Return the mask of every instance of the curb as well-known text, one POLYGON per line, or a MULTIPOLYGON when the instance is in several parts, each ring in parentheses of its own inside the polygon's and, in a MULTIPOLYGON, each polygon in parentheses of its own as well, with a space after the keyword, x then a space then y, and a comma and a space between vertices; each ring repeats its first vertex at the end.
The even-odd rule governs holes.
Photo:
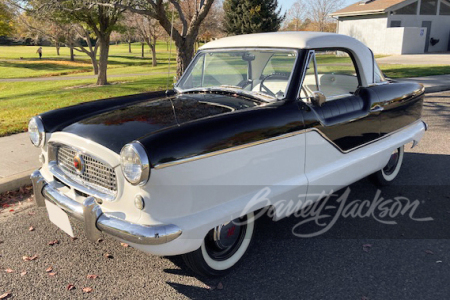
POLYGON ((436 86, 426 87, 425 89, 425 93, 434 93, 446 91, 450 90, 450 85, 443 85, 441 86, 436 86))
POLYGON ((4 178, 0 179, 0 193, 3 193, 9 191, 13 191, 17 190, 21 187, 29 185, 31 185, 31 181, 30 176, 34 169, 26 171, 4 178))

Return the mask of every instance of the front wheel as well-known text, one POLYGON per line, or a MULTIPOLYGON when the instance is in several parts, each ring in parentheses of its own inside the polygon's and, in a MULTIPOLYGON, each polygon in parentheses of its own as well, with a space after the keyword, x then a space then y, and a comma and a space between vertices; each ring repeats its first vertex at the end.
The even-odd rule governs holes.
POLYGON ((397 176, 400 171, 403 160, 404 152, 404 146, 401 146, 393 151, 389 160, 386 166, 382 170, 378 171, 370 176, 370 178, 376 185, 381 186, 385 186, 390 184, 397 176))
POLYGON ((211 277, 222 276, 229 272, 242 258, 245 254, 252 240, 254 233, 255 225, 254 214, 250 213, 245 216, 220 225, 209 231, 200 248, 193 252, 185 254, 182 257, 187 266, 191 268, 196 273, 203 276, 211 277))

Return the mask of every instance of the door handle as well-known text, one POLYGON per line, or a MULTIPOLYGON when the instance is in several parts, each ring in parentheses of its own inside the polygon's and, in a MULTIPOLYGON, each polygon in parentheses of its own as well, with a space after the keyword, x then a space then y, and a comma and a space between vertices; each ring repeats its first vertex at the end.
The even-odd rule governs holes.
POLYGON ((375 105, 377 106, 372 107, 370 111, 372 113, 377 112, 381 112, 385 109, 381 106, 379 105, 375 105))

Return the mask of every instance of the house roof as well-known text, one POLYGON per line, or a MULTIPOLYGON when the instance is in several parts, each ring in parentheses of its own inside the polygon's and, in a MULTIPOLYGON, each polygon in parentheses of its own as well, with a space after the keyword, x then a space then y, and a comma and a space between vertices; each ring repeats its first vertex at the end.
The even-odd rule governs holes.
POLYGON ((389 8, 407 0, 373 0, 371 1, 360 1, 342 9, 335 12, 330 15, 335 16, 344 16, 361 15, 372 14, 383 13, 389 8))
POLYGON ((360 70, 362 70, 361 78, 363 86, 370 85, 373 81, 373 54, 369 48, 359 41, 349 36, 333 33, 311 32, 301 32, 297 31, 293 32, 287 31, 283 32, 259 33, 233 36, 223 38, 207 43, 200 48, 200 50, 212 49, 235 48, 282 48, 305 49, 343 48, 347 49, 352 52, 360 70))

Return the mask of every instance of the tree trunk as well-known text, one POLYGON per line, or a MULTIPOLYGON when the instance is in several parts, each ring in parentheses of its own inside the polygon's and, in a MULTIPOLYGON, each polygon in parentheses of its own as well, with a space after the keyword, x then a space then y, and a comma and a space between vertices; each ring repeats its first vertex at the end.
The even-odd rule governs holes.
POLYGON ((98 63, 96 57, 96 53, 92 53, 88 56, 90 56, 91 62, 93 66, 93 70, 95 75, 98 75, 99 71, 98 63))
POLYGON ((57 56, 60 56, 60 46, 58 42, 56 44, 56 48, 57 56))
POLYGON ((150 47, 152 52, 152 66, 155 67, 157 66, 156 49, 156 40, 154 40, 153 46, 150 47))
POLYGON ((191 61, 193 57, 194 53, 195 42, 190 42, 184 39, 181 43, 177 43, 177 75, 176 75, 178 80, 179 79, 191 61))
POLYGON ((108 35, 106 36, 100 36, 98 42, 100 43, 100 47, 99 68, 99 72, 97 81, 97 85, 106 85, 107 83, 107 68, 109 52, 109 46, 110 36, 108 35))
POLYGON ((131 41, 128 41, 129 51, 129 53, 132 53, 131 46, 131 41))
POLYGON ((144 50, 145 44, 143 43, 141 43, 141 57, 144 58, 145 54, 144 56, 145 48, 144 50))
POLYGON ((70 48, 70 60, 72 61, 76 60, 74 58, 74 50, 72 45, 70 48))

